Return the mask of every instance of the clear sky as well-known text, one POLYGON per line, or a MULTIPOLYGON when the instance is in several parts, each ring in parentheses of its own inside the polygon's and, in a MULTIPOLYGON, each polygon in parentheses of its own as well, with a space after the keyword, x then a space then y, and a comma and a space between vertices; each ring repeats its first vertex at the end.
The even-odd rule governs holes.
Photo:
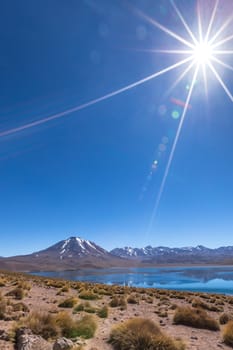
MULTIPOLYGON (((187 66, 183 66, 133 88, 77 111, 37 125, 30 124, 103 96, 170 66, 183 58, 178 55, 158 53, 149 50, 183 47, 181 43, 162 31, 145 18, 144 13, 182 36, 191 39, 169 0, 112 1, 106 0, 61 0, 19 1, 10 0, 0 3, 1 56, 0 61, 0 230, 1 237, 0 255, 5 256, 32 252, 44 248, 70 236, 80 236, 93 241, 107 249, 128 245, 141 247, 147 245, 185 246, 202 244, 211 247, 233 244, 233 103, 211 71, 207 71, 208 91, 207 97, 201 73, 196 79, 192 95, 159 204, 152 223, 151 218, 184 108, 181 101, 185 101, 191 85, 192 71, 188 73, 176 87, 170 88, 187 66)), ((177 5, 193 31, 197 32, 196 1, 176 0, 177 5)), ((217 9, 215 25, 217 29, 230 13, 228 0, 221 0, 221 8, 217 9)), ((218 71, 229 89, 233 91, 231 70, 217 65, 218 71)), ((231 22, 223 33, 227 36, 233 27, 231 22)), ((208 0, 209 8, 213 8, 214 0, 208 0)), ((227 56, 228 65, 232 62, 232 56, 227 56)), ((231 40, 226 43, 228 48, 233 44, 231 40)))

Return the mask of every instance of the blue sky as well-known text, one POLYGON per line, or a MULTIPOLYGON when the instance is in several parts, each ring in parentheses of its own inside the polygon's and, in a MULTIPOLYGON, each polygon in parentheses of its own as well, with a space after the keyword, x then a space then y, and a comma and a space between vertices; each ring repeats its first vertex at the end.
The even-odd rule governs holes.
MULTIPOLYGON (((184 69, 179 68, 153 80, 86 108, 51 121, 0 137, 0 228, 1 238, 0 255, 5 256, 26 253, 41 249, 70 236, 76 235, 93 241, 107 249, 125 245, 138 246, 153 245, 184 246, 201 244, 211 247, 223 245, 232 245, 233 217, 233 137, 232 102, 212 75, 208 74, 208 99, 205 94, 202 78, 197 79, 184 123, 157 212, 148 231, 153 210, 180 120, 182 108, 176 101, 185 101, 192 77, 189 73, 172 91, 168 90, 184 69)), ((153 1, 130 1, 87 0, 73 1, 55 0, 34 2, 27 0, 17 3, 10 0, 1 5, 1 18, 0 97, 0 134, 45 118, 103 96, 167 67, 177 61, 177 57, 145 51, 151 49, 181 46, 178 42, 159 30, 136 13, 137 8, 178 33, 188 37, 169 0, 153 1)), ((195 32, 195 2, 178 0, 178 5, 191 27, 195 32)), ((231 91, 232 85, 231 72, 220 68, 221 75, 231 91)))

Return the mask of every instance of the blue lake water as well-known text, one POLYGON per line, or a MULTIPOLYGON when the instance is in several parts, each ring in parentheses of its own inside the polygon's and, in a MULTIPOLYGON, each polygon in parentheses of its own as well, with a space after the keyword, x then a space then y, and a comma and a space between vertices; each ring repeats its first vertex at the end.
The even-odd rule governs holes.
POLYGON ((233 294, 233 266, 209 267, 172 267, 150 268, 120 268, 98 269, 89 269, 73 271, 51 272, 42 272, 32 273, 35 275, 50 277, 54 277, 77 281, 85 281, 97 283, 102 283, 111 285, 114 284, 147 288, 160 288, 191 291, 197 291, 215 293, 233 294))

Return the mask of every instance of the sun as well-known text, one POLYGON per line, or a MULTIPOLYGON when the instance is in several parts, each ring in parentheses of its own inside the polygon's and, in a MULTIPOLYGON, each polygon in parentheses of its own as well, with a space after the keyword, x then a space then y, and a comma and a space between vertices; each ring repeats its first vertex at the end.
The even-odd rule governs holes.
MULTIPOLYGON (((215 21, 220 4, 220 0, 213 0, 213 9, 209 9, 210 17, 205 26, 205 33, 203 30, 203 24, 201 19, 200 0, 196 0, 197 4, 197 28, 194 30, 200 33, 197 36, 193 33, 174 0, 171 0, 170 3, 187 33, 189 35, 189 39, 169 29, 154 19, 135 9, 134 12, 151 24, 179 42, 184 45, 184 49, 170 49, 172 48, 147 50, 155 53, 170 54, 175 58, 180 56, 183 58, 176 60, 173 64, 153 73, 148 76, 112 91, 104 95, 88 101, 61 112, 58 112, 51 115, 11 129, 0 131, 0 137, 6 136, 47 123, 59 118, 63 118, 73 113, 81 110, 114 97, 160 76, 164 74, 172 71, 179 67, 187 65, 173 85, 174 88, 189 72, 193 70, 193 74, 189 90, 186 99, 177 134, 179 136, 182 126, 193 92, 195 83, 201 71, 203 76, 206 93, 208 92, 207 86, 208 78, 207 70, 211 72, 215 77, 229 98, 233 103, 233 96, 226 84, 220 75, 217 68, 220 66, 227 70, 233 71, 233 66, 229 65, 223 58, 233 54, 233 48, 228 46, 233 40, 233 34, 224 36, 224 32, 229 26, 233 20, 232 11, 229 11, 229 18, 223 18, 216 22, 222 22, 222 25, 216 29, 216 25, 215 21)), ((172 148, 171 156, 174 153, 172 148)), ((174 140, 176 145, 177 139, 174 140)))
MULTIPOLYGON (((197 6, 197 11, 196 15, 197 21, 197 27, 194 32, 200 32, 196 36, 189 26, 175 2, 175 0, 171 0, 170 3, 188 35, 188 39, 180 34, 169 29, 154 19, 135 9, 135 13, 160 30, 177 41, 179 44, 178 48, 170 48, 145 50, 150 52, 172 55, 173 58, 179 57, 173 64, 140 79, 130 83, 99 97, 90 100, 82 104, 77 105, 72 108, 59 112, 55 113, 44 118, 40 118, 29 123, 6 130, 0 130, 0 138, 48 123, 56 119, 63 118, 75 112, 77 112, 126 92, 137 87, 162 75, 183 66, 185 68, 174 83, 173 88, 190 72, 192 71, 192 77, 185 101, 175 137, 173 142, 156 201, 149 226, 151 226, 157 211, 169 172, 176 148, 193 93, 197 80, 200 81, 199 77, 202 73, 206 95, 208 92, 208 83, 209 73, 212 73, 228 97, 233 103, 233 95, 218 71, 219 67, 230 72, 233 72, 233 67, 223 58, 232 57, 233 51, 233 34, 226 34, 225 30, 228 29, 233 20, 232 11, 228 11, 229 17, 216 19, 219 7, 223 6, 224 0, 213 0, 213 8, 209 10, 209 18, 204 26, 205 30, 203 32, 203 25, 201 17, 200 4, 205 1, 196 0, 197 6), (180 50, 180 44, 184 44, 184 48, 180 50), (222 23, 219 28, 219 23, 222 23)), ((225 0, 228 5, 230 0, 225 0)))
POLYGON ((211 45, 207 42, 199 42, 201 43, 197 43, 193 51, 193 57, 197 64, 204 65, 209 65, 214 54, 214 51, 211 45))
POLYGON ((182 128, 195 87, 197 79, 200 81, 200 74, 203 78, 206 95, 208 94, 208 80, 211 73, 217 80, 229 98, 233 103, 233 96, 219 72, 219 67, 232 72, 233 68, 224 58, 229 57, 233 54, 233 50, 231 46, 233 39, 233 35, 224 35, 225 31, 229 26, 233 20, 232 14, 229 18, 222 18, 222 25, 216 30, 217 26, 215 22, 217 15, 220 1, 216 0, 210 13, 209 20, 205 18, 205 24, 201 17, 200 1, 196 0, 197 18, 197 26, 194 31, 199 35, 194 34, 176 4, 174 0, 170 1, 175 12, 180 20, 185 30, 188 35, 188 39, 177 32, 171 30, 155 20, 141 12, 137 13, 155 27, 174 39, 180 44, 184 45, 183 49, 170 48, 162 49, 153 49, 149 51, 166 55, 171 55, 174 57, 181 57, 183 58, 177 60, 175 64, 167 68, 167 72, 183 65, 187 65, 174 83, 172 87, 173 88, 184 79, 187 74, 192 70, 192 77, 191 81, 184 105, 183 110, 169 156, 152 214, 148 231, 149 233, 159 205, 163 192, 173 159, 176 148, 181 132, 182 128), (186 56, 186 61, 183 57, 186 56))

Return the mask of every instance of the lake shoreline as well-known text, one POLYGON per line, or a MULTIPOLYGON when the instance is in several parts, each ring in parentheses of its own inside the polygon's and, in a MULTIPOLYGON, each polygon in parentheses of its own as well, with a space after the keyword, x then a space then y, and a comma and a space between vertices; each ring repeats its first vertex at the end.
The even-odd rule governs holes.
POLYGON ((216 293, 232 295, 233 293, 233 267, 229 266, 206 266, 200 265, 198 266, 170 266, 143 268, 139 267, 125 268, 83 269, 64 271, 49 271, 31 272, 30 275, 43 276, 53 278, 61 278, 65 280, 98 283, 110 285, 116 285, 136 287, 147 288, 156 288, 176 290, 216 293))

